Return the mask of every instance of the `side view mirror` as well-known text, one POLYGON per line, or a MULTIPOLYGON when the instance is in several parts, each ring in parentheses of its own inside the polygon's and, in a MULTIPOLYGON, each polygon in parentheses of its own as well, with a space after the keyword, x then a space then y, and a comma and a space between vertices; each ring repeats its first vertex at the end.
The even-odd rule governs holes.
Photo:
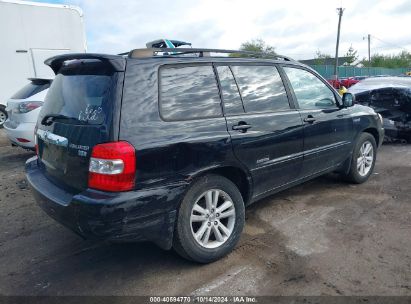
POLYGON ((354 95, 351 93, 344 93, 342 97, 343 108, 344 107, 350 107, 354 105, 355 101, 355 95, 354 95))

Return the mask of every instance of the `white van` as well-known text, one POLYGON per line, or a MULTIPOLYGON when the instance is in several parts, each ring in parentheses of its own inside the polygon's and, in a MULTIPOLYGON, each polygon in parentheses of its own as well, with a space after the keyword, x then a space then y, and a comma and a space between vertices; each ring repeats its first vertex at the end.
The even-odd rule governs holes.
POLYGON ((53 71, 44 64, 44 60, 50 57, 66 53, 83 53, 87 50, 83 14, 80 8, 73 6, 9 0, 0 0, 0 39, 1 43, 0 50, 0 89, 0 126, 2 126, 7 118, 6 103, 11 96, 24 86, 30 83, 29 78, 36 78, 49 79, 54 77, 53 71))

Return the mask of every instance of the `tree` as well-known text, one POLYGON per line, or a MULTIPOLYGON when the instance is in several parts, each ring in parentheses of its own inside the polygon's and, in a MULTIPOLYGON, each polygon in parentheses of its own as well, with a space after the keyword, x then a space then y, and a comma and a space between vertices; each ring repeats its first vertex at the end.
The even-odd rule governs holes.
POLYGON ((318 65, 324 65, 325 63, 325 59, 332 58, 331 55, 323 53, 319 50, 316 51, 315 64, 318 65))
MULTIPOLYGON (((264 53, 271 56, 276 55, 275 49, 276 48, 265 43, 265 41, 261 39, 253 39, 253 40, 242 43, 239 49, 242 51, 247 51, 259 53, 264 53)), ((252 55, 242 54, 238 53, 234 53, 229 55, 231 57, 252 57, 252 55)))
POLYGON ((357 55, 358 51, 353 49, 352 44, 345 55, 345 57, 349 57, 348 58, 346 62, 346 65, 350 65, 350 66, 354 64, 358 59, 358 53, 357 55))
POLYGON ((380 54, 377 53, 371 56, 371 62, 367 61, 369 60, 365 58, 360 62, 366 67, 373 67, 396 68, 407 68, 411 67, 411 53, 405 50, 397 54, 386 55, 380 54))

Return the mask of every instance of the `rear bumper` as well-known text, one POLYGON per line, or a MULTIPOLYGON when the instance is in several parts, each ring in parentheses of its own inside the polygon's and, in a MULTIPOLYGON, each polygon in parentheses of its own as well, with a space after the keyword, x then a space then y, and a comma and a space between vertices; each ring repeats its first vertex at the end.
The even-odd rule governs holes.
POLYGON ((7 120, 4 124, 3 126, 10 141, 14 144, 24 148, 33 149, 35 148, 34 137, 34 131, 36 123, 20 123, 18 124, 10 122, 12 121, 7 120), (16 138, 22 138, 28 140, 30 141, 28 142, 21 142, 16 138))
POLYGON ((125 192, 113 193, 105 192, 89 189, 74 195, 57 186, 47 179, 37 166, 37 157, 33 157, 26 162, 26 177, 31 188, 37 203, 48 215, 84 238, 131 242, 144 241, 150 241, 155 243, 163 249, 170 249, 172 245, 173 233, 177 207, 182 197, 187 185, 183 183, 170 185, 157 188, 125 192))

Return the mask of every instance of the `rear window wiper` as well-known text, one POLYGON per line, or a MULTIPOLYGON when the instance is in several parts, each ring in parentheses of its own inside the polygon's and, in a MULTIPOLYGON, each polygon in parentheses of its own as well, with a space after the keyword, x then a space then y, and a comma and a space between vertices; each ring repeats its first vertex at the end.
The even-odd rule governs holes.
POLYGON ((51 125, 55 120, 68 120, 76 122, 74 123, 87 124, 87 122, 85 121, 80 120, 76 118, 75 118, 60 114, 48 114, 43 117, 41 121, 41 124, 47 126, 51 125))

